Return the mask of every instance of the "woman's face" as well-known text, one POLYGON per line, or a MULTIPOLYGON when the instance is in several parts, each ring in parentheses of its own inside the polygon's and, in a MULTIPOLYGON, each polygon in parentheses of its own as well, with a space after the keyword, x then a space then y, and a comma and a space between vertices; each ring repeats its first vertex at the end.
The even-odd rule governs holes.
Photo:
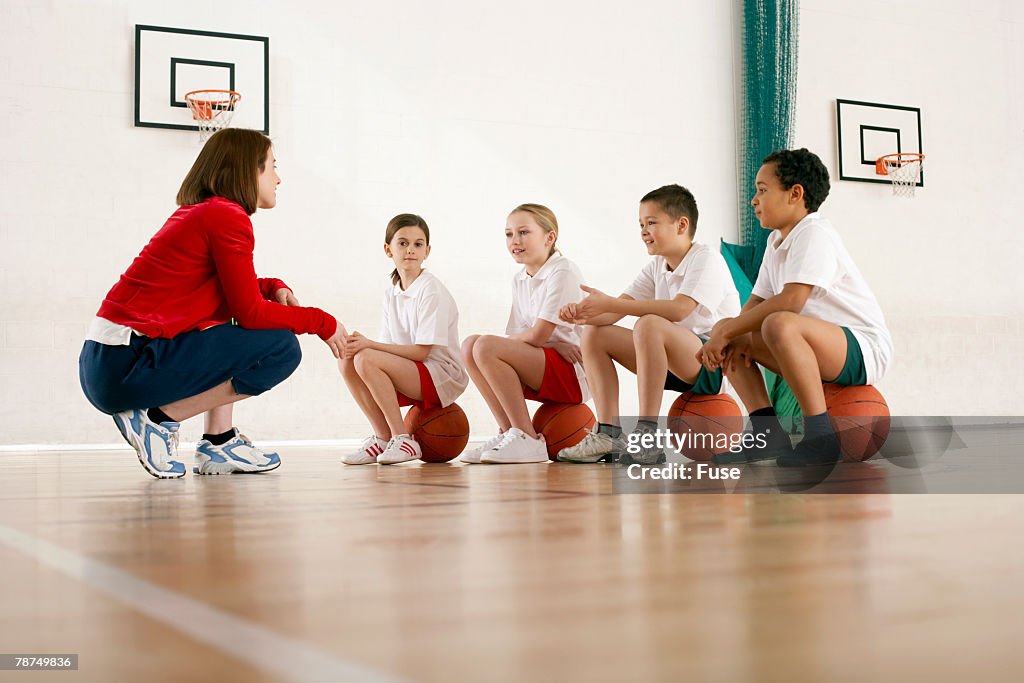
POLYGON ((276 204, 276 192, 277 186, 282 182, 276 171, 276 160, 275 160, 272 145, 268 149, 263 170, 258 177, 258 195, 257 208, 262 209, 268 209, 273 208, 276 204))

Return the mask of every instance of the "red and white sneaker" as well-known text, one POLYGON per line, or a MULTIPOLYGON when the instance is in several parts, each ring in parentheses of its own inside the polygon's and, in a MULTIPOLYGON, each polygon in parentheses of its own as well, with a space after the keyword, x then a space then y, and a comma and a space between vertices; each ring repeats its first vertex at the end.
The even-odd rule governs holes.
POLYGON ((377 462, 382 465, 395 464, 420 459, 422 455, 422 451, 420 445, 407 434, 393 436, 386 448, 377 458, 377 462))
POLYGON ((382 454, 389 443, 384 440, 379 438, 375 435, 371 435, 365 439, 363 443, 357 451, 345 455, 341 458, 342 463, 351 465, 372 464, 376 464, 378 455, 382 454))

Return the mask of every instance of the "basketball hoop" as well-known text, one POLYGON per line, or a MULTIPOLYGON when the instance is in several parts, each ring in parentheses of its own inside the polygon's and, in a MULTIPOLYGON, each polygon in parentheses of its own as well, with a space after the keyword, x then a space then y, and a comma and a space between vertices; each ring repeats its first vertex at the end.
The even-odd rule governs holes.
POLYGON ((193 91, 186 94, 184 98, 198 126, 201 144, 215 132, 229 126, 238 102, 242 99, 239 93, 228 90, 207 89, 193 91))
POLYGON ((925 155, 918 153, 897 153, 882 156, 876 160, 876 174, 890 176, 892 183, 894 196, 913 197, 922 172, 925 155))

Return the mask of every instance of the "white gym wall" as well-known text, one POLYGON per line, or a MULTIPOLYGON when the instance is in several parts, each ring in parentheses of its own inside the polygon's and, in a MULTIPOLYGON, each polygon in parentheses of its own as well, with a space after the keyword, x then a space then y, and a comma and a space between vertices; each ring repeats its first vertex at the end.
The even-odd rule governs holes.
MULTIPOLYGON (((0 444, 118 442, 110 420, 90 407, 77 385, 77 357, 83 335, 104 294, 174 208, 174 193, 198 150, 196 133, 133 127, 134 25, 141 24, 270 36, 270 124, 282 178, 278 207, 255 215, 257 271, 288 281, 304 304, 322 306, 353 329, 376 335, 382 285, 391 269, 381 249, 385 223, 396 212, 420 212, 432 227, 433 254, 428 265, 445 280, 461 306, 461 334, 504 331, 514 264, 503 248, 506 212, 523 201, 552 206, 562 226, 561 246, 595 286, 617 294, 647 260, 635 227, 638 198, 658 185, 678 181, 694 190, 701 210, 700 241, 735 240, 736 18, 727 3, 649 0, 636 4, 556 0, 505 7, 464 2, 308 3, 69 1, 0 1, 0 162, 5 200, 0 209, 0 444)), ((836 176, 834 102, 836 97, 921 107, 928 175, 915 200, 894 199, 885 186, 835 181, 826 208, 877 294, 893 328, 897 351, 896 365, 881 387, 896 414, 1019 414, 1024 349, 1013 267, 1024 241, 1011 221, 1008 196, 1021 166, 1020 30, 1024 12, 1006 3, 867 3, 850 10, 841 0, 803 1, 796 142, 818 152, 836 176), (916 39, 909 57, 892 57, 885 46, 906 44, 916 39)), ((324 344, 307 336, 304 363, 290 380, 261 398, 238 405, 236 422, 256 439, 331 439, 364 437, 365 421, 347 394, 324 344)), ((471 387, 460 401, 478 435, 494 429, 482 400, 471 387)), ((186 423, 184 438, 198 437, 201 423, 186 423)), ((622 411, 635 412, 635 397, 627 396, 622 411)))

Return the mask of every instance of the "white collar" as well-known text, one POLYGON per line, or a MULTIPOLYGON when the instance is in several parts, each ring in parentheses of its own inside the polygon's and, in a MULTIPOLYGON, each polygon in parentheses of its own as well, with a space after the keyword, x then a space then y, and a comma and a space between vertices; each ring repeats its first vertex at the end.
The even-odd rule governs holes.
POLYGON ((517 280, 528 280, 532 279, 537 281, 544 280, 551 272, 564 258, 560 253, 555 252, 545 262, 535 275, 531 276, 527 273, 525 265, 517 275, 517 280))
POLYGON ((413 296, 424 286, 429 275, 428 271, 424 268, 419 276, 414 281, 407 290, 403 290, 401 286, 401 281, 393 285, 393 291, 395 296, 402 296, 409 297, 413 296))
POLYGON ((780 236, 780 231, 773 231, 774 234, 770 237, 770 242, 769 246, 777 250, 788 250, 794 239, 798 234, 806 230, 811 224, 819 219, 819 212, 812 212, 805 216, 790 232, 788 236, 783 240, 780 236))

